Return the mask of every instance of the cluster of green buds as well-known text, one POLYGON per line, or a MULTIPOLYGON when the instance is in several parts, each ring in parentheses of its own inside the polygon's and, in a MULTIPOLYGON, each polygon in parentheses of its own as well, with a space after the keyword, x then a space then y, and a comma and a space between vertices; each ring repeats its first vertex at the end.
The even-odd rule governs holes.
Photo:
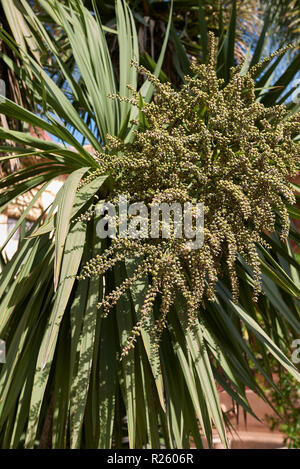
POLYGON ((154 203, 203 203, 205 208, 204 245, 199 249, 189 250, 185 239, 172 238, 168 239, 112 239, 107 251, 84 266, 82 276, 101 276, 116 263, 129 257, 141 260, 143 268, 138 267, 132 280, 128 280, 99 303, 105 314, 134 283, 147 276, 149 292, 141 309, 138 325, 123 352, 125 356, 153 309, 154 301, 159 298, 160 314, 156 319, 155 334, 159 335, 166 326, 168 313, 179 291, 185 300, 189 325, 199 317, 199 307, 204 297, 213 302, 216 283, 224 275, 230 278, 234 302, 238 300, 239 287, 236 266, 237 255, 242 256, 252 269, 254 286, 253 297, 255 301, 261 289, 260 262, 256 247, 257 243, 263 242, 262 233, 273 232, 278 221, 282 225, 281 237, 287 237, 290 223, 286 203, 295 204, 295 199, 289 177, 296 174, 300 158, 300 145, 293 139, 300 131, 299 115, 289 116, 285 106, 279 105, 267 108, 256 99, 253 71, 243 74, 236 68, 227 86, 216 74, 216 41, 211 37, 209 60, 207 64, 193 65, 193 77, 187 76, 184 85, 177 91, 168 83, 162 83, 144 68, 138 67, 155 87, 155 97, 151 103, 144 103, 139 95, 132 90, 132 98, 116 97, 130 102, 138 108, 141 117, 131 142, 127 143, 116 137, 109 137, 107 146, 96 156, 100 167, 96 174, 110 174, 116 183, 110 197, 115 201, 120 194, 126 194, 130 203, 142 201, 149 207, 154 203))

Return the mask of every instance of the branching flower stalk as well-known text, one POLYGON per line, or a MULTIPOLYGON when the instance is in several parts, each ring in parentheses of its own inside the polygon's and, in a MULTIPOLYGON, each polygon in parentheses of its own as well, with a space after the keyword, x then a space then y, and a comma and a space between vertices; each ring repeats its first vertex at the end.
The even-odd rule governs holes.
POLYGON ((252 268, 254 284, 253 298, 255 302, 261 290, 260 262, 256 247, 256 243, 263 243, 262 232, 274 232, 276 217, 280 218, 282 225, 281 238, 287 238, 289 230, 289 217, 285 203, 294 204, 295 199, 289 177, 296 174, 300 156, 300 146, 292 138, 300 132, 299 116, 289 117, 286 108, 281 105, 267 108, 255 99, 255 85, 253 77, 260 65, 242 76, 238 69, 232 69, 231 79, 227 86, 216 75, 216 40, 210 35, 210 57, 207 65, 193 65, 194 77, 186 77, 184 84, 178 92, 168 83, 163 84, 143 67, 139 67, 140 72, 146 75, 157 91, 151 104, 143 103, 139 95, 132 90, 132 98, 114 97, 116 99, 128 101, 138 108, 142 118, 130 144, 116 137, 110 137, 107 145, 97 157, 99 168, 88 180, 99 174, 110 174, 116 182, 111 196, 113 201, 125 193, 129 203, 143 201, 149 208, 155 203, 166 203, 204 202, 205 212, 204 245, 199 249, 191 250, 187 248, 187 239, 166 239, 134 239, 115 237, 106 251, 84 265, 80 278, 103 275, 118 262, 130 258, 141 260, 134 275, 106 297, 99 305, 105 315, 137 280, 148 276, 149 287, 138 323, 135 327, 122 354, 126 355, 133 346, 147 318, 152 312, 155 299, 160 296, 160 314, 153 332, 155 344, 166 326, 168 313, 178 291, 185 298, 188 324, 192 326, 199 314, 199 306, 204 297, 213 301, 216 282, 225 274, 229 275, 234 302, 238 300, 239 287, 235 265, 237 254, 241 255, 252 268))

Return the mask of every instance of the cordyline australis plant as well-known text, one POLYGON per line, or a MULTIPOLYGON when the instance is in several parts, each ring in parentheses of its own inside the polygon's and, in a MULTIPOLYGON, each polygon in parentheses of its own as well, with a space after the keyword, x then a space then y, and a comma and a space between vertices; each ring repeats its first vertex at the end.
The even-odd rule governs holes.
POLYGON ((194 78, 186 77, 184 85, 176 92, 169 83, 163 84, 143 67, 138 68, 154 84, 156 95, 153 103, 144 103, 139 95, 132 88, 132 98, 112 97, 129 102, 138 108, 141 117, 132 142, 127 143, 116 137, 110 137, 109 142, 97 158, 100 169, 86 179, 86 183, 100 173, 112 175, 116 183, 111 195, 113 201, 125 193, 129 203, 143 201, 150 207, 158 203, 203 203, 205 208, 204 245, 198 249, 189 249, 185 238, 157 239, 146 238, 136 239, 116 237, 104 253, 90 260, 84 267, 80 278, 101 276, 119 262, 128 258, 138 258, 140 262, 133 275, 111 292, 106 294, 98 305, 104 317, 127 290, 148 273, 150 280, 147 293, 136 324, 122 352, 123 357, 133 347, 157 299, 160 306, 160 313, 152 332, 153 344, 157 344, 163 330, 166 326, 168 313, 179 292, 185 300, 188 327, 192 326, 199 314, 199 307, 204 298, 214 301, 214 290, 219 278, 229 274, 234 302, 238 300, 239 285, 235 264, 237 255, 242 256, 253 269, 253 298, 255 302, 261 290, 260 260, 256 247, 257 243, 266 244, 261 234, 274 231, 276 218, 280 217, 282 225, 281 237, 287 238, 289 230, 289 217, 285 203, 294 204, 295 198, 288 177, 295 175, 300 155, 299 144, 292 140, 300 131, 299 116, 288 117, 285 106, 278 105, 268 108, 255 100, 255 84, 252 77, 257 73, 259 65, 242 75, 239 68, 233 69, 230 82, 225 86, 223 80, 216 77, 216 40, 210 35, 210 53, 208 65, 193 65, 194 78))

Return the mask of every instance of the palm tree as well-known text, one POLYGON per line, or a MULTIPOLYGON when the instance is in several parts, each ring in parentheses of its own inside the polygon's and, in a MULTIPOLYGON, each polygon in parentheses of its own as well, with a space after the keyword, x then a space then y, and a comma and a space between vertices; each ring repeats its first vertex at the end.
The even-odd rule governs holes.
MULTIPOLYGON (((87 141, 99 154, 110 140, 106 135, 117 136, 126 142, 132 141, 138 120, 144 121, 141 113, 126 100, 110 99, 109 94, 131 98, 127 84, 138 93, 140 105, 151 101, 153 86, 147 79, 140 88, 136 70, 129 62, 139 60, 138 37, 131 10, 125 1, 117 0, 115 4, 117 28, 103 27, 98 9, 92 15, 81 0, 63 3, 53 0, 35 2, 44 10, 65 42, 57 42, 26 0, 14 3, 31 34, 23 34, 23 45, 1 28, 1 39, 23 64, 19 70, 4 52, 3 58, 30 90, 35 103, 35 113, 8 99, 0 104, 0 113, 44 130, 53 136, 52 142, 12 129, 0 128, 0 139, 19 143, 14 150, 22 161, 33 155, 40 157, 36 163, 3 178, 0 182, 0 206, 2 211, 15 197, 37 187, 39 198, 51 180, 65 173, 68 177, 49 210, 20 241, 18 251, 1 272, 0 337, 7 343, 7 363, 1 366, 0 443, 2 448, 36 447, 67 448, 119 448, 128 444, 130 448, 189 448, 192 438, 197 447, 203 447, 198 425, 211 447, 213 426, 226 446, 226 416, 220 407, 218 392, 220 386, 247 412, 252 413, 246 397, 245 386, 267 399, 254 376, 253 367, 275 387, 269 366, 271 354, 299 380, 299 373, 281 350, 300 331, 298 302, 299 294, 299 268, 289 244, 282 242, 276 233, 271 237, 264 233, 270 249, 259 245, 264 295, 254 304, 251 298, 253 279, 252 272, 241 257, 236 261, 239 278, 240 303, 233 302, 226 277, 218 283, 214 303, 206 301, 202 307, 204 322, 196 324, 196 336, 184 327, 172 313, 159 352, 153 355, 151 345, 151 322, 143 329, 134 349, 121 361, 120 356, 137 318, 140 307, 144 302, 147 279, 133 286, 111 314, 105 319, 100 316, 97 305, 105 287, 108 292, 122 283, 133 270, 128 259, 100 278, 77 278, 88 260, 104 252, 106 245, 95 234, 97 219, 93 215, 97 201, 110 197, 113 182, 108 173, 102 171, 97 158, 83 146, 87 141), (107 43, 108 34, 115 35, 118 44, 119 64, 117 78, 107 43), (33 39, 38 42, 43 62, 26 50, 26 42, 33 39), (55 67, 63 78, 63 88, 59 87, 51 73, 55 67), (76 66, 70 66, 70 50, 76 66)), ((279 56, 262 64, 257 72, 257 98, 270 107, 285 95, 300 60, 297 55, 273 89, 269 89, 269 80, 280 60, 279 56)), ((234 7, 229 26, 220 39, 218 73, 228 82, 231 68, 234 64, 236 12, 234 7)), ((165 37, 154 74, 159 76, 171 26, 171 11, 165 37)), ((265 31, 252 56, 251 65, 259 64, 265 31)), ((2 161, 12 156, 7 145, 1 145, 2 161)), ((21 215, 15 230, 24 222, 32 204, 21 215)), ((207 27, 201 27, 202 43, 208 42, 207 27)), ((299 242, 298 232, 291 226, 290 239, 299 242)), ((290 205, 289 210, 292 217, 299 217, 298 211, 290 205)), ((246 73, 250 61, 246 60, 240 72, 246 73)))

